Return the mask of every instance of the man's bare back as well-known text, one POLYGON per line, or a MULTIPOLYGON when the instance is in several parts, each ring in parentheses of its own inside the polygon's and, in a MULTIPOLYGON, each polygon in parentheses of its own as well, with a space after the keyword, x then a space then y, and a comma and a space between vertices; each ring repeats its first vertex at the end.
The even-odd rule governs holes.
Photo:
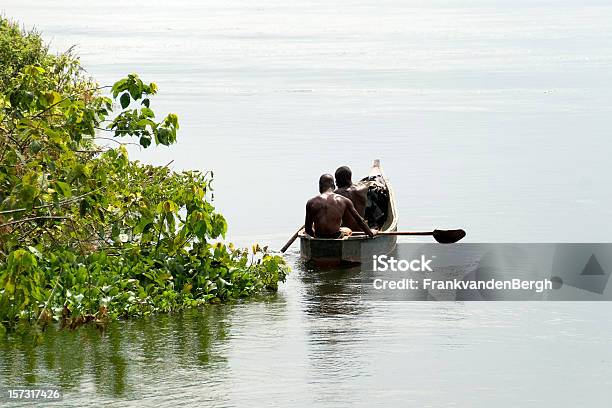
MULTIPOLYGON (((347 198, 352 202, 358 214, 363 218, 365 214, 366 201, 368 188, 366 184, 354 184, 348 187, 340 187, 335 190, 335 193, 347 198)), ((354 231, 361 231, 361 227, 352 218, 350 220, 346 220, 348 223, 342 224, 350 228, 354 231)))
POLYGON ((337 238, 341 236, 341 226, 345 226, 350 222, 358 226, 358 229, 365 231, 368 235, 373 236, 374 234, 368 227, 355 208, 351 200, 333 192, 334 186, 332 175, 323 175, 319 181, 321 194, 309 200, 306 206, 305 231, 308 235, 324 238, 337 238))
MULTIPOLYGON (((338 187, 334 192, 347 198, 352 202, 359 215, 363 218, 365 215, 365 210, 367 197, 368 187, 366 184, 361 183, 353 184, 351 179, 352 173, 350 169, 346 166, 342 166, 336 170, 335 176, 338 187)), ((352 219, 347 219, 345 224, 342 225, 350 228, 355 231, 360 231, 362 230, 361 226, 352 219)))

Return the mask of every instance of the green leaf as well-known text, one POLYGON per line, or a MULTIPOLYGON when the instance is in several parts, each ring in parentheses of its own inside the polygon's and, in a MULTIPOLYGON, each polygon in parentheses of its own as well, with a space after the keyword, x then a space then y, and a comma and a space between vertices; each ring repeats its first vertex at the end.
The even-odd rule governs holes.
POLYGON ((29 65, 25 67, 24 71, 26 74, 34 76, 38 74, 42 74, 46 71, 41 67, 39 66, 29 65))
POLYGON ((43 145, 37 140, 34 140, 31 142, 29 147, 31 152, 35 154, 37 153, 42 149, 43 145))
POLYGON ((146 118, 150 118, 155 117, 154 112, 150 109, 147 107, 143 108, 142 107, 141 112, 142 116, 146 118))
POLYGON ((54 91, 50 91, 52 92, 47 92, 43 94, 43 96, 48 106, 54 105, 60 102, 61 100, 61 96, 58 92, 54 91))
POLYGON ((142 91, 141 84, 137 83, 133 83, 129 85, 128 90, 130 94, 134 100, 140 99, 142 95, 142 91))
POLYGON ((111 91, 114 99, 115 98, 117 97, 119 93, 125 90, 125 85, 127 82, 127 78, 124 78, 114 84, 111 91))
POLYGON ((126 92, 125 94, 124 92, 120 98, 120 103, 122 108, 124 109, 128 107, 130 103, 130 95, 126 92))
POLYGON ((153 222, 153 219, 146 217, 142 217, 138 224, 133 228, 133 234, 135 235, 139 234, 143 232, 147 226, 153 222))
POLYGON ((89 209, 89 202, 86 200, 82 200, 79 205, 79 215, 82 217, 86 215, 89 209))
POLYGON ((151 137, 141 136, 139 141, 140 145, 146 148, 151 144, 151 137))
POLYGON ((61 193, 62 196, 69 198, 72 196, 70 185, 64 182, 61 181, 57 181, 54 183, 57 191, 61 193))
POLYGON ((118 224, 116 221, 112 226, 111 237, 112 235, 113 240, 117 240, 120 233, 120 229, 118 224))
POLYGON ((42 255, 40 251, 36 248, 32 246, 29 246, 27 247, 30 252, 35 255, 38 259, 42 259, 42 255))

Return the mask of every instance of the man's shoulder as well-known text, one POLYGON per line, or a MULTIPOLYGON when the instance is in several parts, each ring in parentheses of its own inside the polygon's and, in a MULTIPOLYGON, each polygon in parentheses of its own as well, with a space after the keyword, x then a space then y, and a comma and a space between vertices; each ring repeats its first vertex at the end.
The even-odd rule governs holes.
POLYGON ((317 203, 321 200, 321 197, 319 196, 315 196, 308 200, 306 204, 307 206, 308 207, 313 205, 317 203))
MULTIPOLYGON (((313 197, 307 201, 307 206, 319 205, 320 204, 325 203, 325 202, 327 199, 326 195, 322 195, 322 194, 313 197)), ((335 196, 338 194, 332 193, 331 196, 335 196)))
POLYGON ((334 194, 344 195, 345 194, 349 191, 349 187, 339 187, 334 190, 334 194))
POLYGON ((350 199, 345 196, 335 193, 334 194, 334 198, 338 201, 339 201, 343 203, 350 203, 351 201, 350 199))
POLYGON ((367 185, 361 182, 357 182, 359 183, 354 183, 349 186, 340 188, 337 189, 336 192, 340 192, 341 191, 347 193, 351 193, 360 192, 366 189, 367 189, 367 185))

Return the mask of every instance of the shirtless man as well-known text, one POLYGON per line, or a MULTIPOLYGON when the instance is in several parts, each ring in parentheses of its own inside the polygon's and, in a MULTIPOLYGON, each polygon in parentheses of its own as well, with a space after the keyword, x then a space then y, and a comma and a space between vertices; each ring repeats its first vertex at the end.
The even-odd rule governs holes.
POLYGON ((335 186, 333 177, 329 174, 323 174, 319 180, 319 190, 321 194, 309 200, 306 205, 305 232, 311 236, 321 238, 331 238, 335 239, 350 235, 352 232, 349 228, 345 227, 350 220, 372 238, 376 232, 372 231, 358 213, 350 200, 340 195, 334 193, 335 186))
MULTIPOLYGON (((337 188, 334 192, 351 200, 357 212, 362 219, 365 215, 365 211, 368 188, 367 184, 353 184, 351 179, 353 174, 348 166, 342 166, 337 169, 335 173, 335 177, 337 188)), ((346 221, 343 225, 355 231, 364 231, 360 225, 352 219, 346 221)))

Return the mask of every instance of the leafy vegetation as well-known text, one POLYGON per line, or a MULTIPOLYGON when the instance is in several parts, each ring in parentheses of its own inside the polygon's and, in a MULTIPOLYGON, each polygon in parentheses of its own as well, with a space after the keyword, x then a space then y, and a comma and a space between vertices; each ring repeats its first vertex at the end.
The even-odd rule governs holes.
POLYGON ((288 271, 283 259, 256 245, 250 252, 214 241, 225 236, 226 220, 210 204, 212 174, 196 171, 178 172, 129 160, 125 144, 135 142, 144 148, 154 145, 169 145, 175 142, 179 125, 177 115, 171 114, 158 121, 151 107, 151 99, 158 87, 131 74, 109 87, 101 87, 85 76, 77 58, 70 52, 58 55, 50 54, 36 32, 24 33, 16 24, 0 18, 0 330, 20 320, 58 320, 73 327, 91 320, 100 321, 125 316, 145 315, 158 311, 174 311, 207 303, 240 298, 268 289, 275 290, 288 271), (103 88, 109 88, 111 98, 102 95, 103 88))

